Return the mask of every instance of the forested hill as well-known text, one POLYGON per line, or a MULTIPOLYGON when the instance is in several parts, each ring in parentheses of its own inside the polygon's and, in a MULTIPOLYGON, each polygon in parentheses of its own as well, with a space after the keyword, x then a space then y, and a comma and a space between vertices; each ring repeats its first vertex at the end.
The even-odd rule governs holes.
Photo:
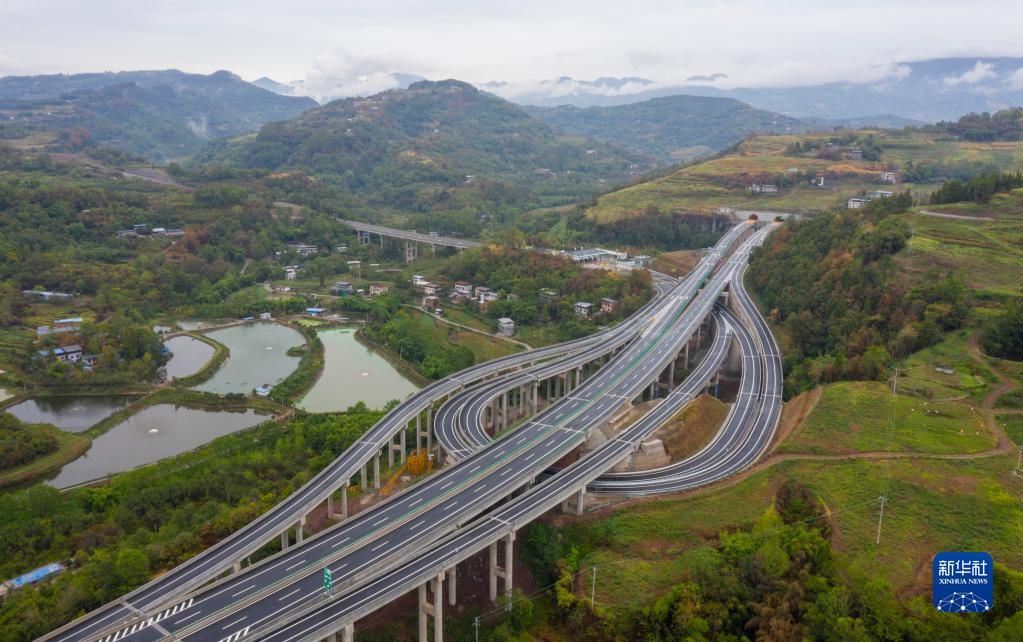
POLYGON ((562 133, 527 114, 518 106, 459 81, 416 82, 407 89, 387 91, 370 97, 342 99, 306 112, 292 120, 264 125, 256 136, 212 144, 201 159, 275 171, 299 171, 323 177, 354 194, 367 205, 408 211, 471 210, 478 207, 481 213, 563 203, 621 183, 651 166, 645 159, 622 152, 609 145, 562 133))
POLYGON ((718 151, 736 143, 750 133, 780 133, 805 131, 809 126, 796 119, 753 107, 736 99, 685 95, 674 95, 625 105, 602 107, 579 107, 568 105, 553 107, 525 107, 530 114, 562 130, 606 141, 633 152, 670 161, 683 161, 718 151))
POLYGON ((209 75, 189 74, 175 70, 89 74, 9 77, 0 78, 0 139, 13 142, 28 140, 59 151, 77 151, 94 143, 161 161, 183 158, 196 152, 211 138, 233 136, 254 131, 266 122, 290 118, 317 104, 310 98, 281 96, 248 83, 230 72, 220 71, 209 75))

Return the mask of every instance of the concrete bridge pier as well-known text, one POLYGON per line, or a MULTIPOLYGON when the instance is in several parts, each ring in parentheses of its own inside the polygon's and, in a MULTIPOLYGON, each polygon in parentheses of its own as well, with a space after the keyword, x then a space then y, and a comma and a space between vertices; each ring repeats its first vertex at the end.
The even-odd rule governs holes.
POLYGON ((572 514, 581 515, 585 512, 586 496, 586 489, 584 485, 581 489, 565 500, 562 504, 562 512, 566 514, 572 514))
POLYGON ((445 572, 441 572, 436 577, 419 586, 418 592, 419 614, 419 642, 428 642, 428 631, 429 617, 433 617, 434 642, 441 642, 443 638, 443 604, 442 589, 445 572), (433 604, 428 599, 428 585, 432 585, 433 604))
POLYGON ((447 570, 448 590, 448 603, 451 607, 456 605, 456 570, 457 566, 453 566, 447 570))
POLYGON ((418 254, 418 245, 415 241, 407 240, 405 242, 405 262, 408 263, 413 262, 417 258, 418 254))
POLYGON ((496 602, 498 595, 498 577, 503 578, 504 582, 503 586, 505 595, 509 598, 508 607, 510 611, 513 589, 513 543, 516 535, 513 530, 504 539, 504 560, 503 567, 498 565, 498 548, 499 542, 492 543, 489 548, 490 572, 490 599, 496 602))
POLYGON ((379 490, 381 486, 380 478, 381 472, 380 462, 381 458, 381 454, 378 449, 373 459, 374 468, 373 473, 374 488, 379 490))
POLYGON ((327 512, 329 518, 338 519, 347 519, 348 513, 347 483, 340 488, 341 498, 341 513, 336 513, 334 509, 334 491, 327 498, 327 512))

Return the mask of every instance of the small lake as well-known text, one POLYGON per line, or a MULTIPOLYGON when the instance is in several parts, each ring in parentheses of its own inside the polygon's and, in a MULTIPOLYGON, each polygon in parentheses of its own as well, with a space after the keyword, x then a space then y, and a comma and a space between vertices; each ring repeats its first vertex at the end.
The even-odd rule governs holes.
POLYGON ((220 437, 256 425, 267 417, 250 409, 243 412, 210 411, 166 404, 158 404, 144 409, 93 440, 91 447, 85 454, 64 466, 54 478, 47 481, 48 485, 61 488, 102 477, 108 474, 124 471, 193 449, 220 437))
POLYGON ((230 357, 209 380, 194 388, 198 390, 221 394, 234 393, 246 394, 264 383, 275 385, 288 376, 298 365, 300 357, 286 355, 288 348, 304 344, 304 338, 297 330, 279 324, 263 322, 242 325, 209 332, 207 336, 227 346, 230 351, 230 357))
POLYGON ((325 367, 321 376, 314 386, 297 405, 308 412, 330 412, 343 410, 362 400, 369 408, 381 408, 392 399, 402 400, 420 388, 404 377, 385 359, 357 341, 353 330, 328 330, 318 333, 325 349, 325 367))
POLYGON ((82 432, 139 398, 137 395, 68 395, 29 399, 9 407, 5 410, 27 423, 48 423, 68 432, 82 432))
POLYGON ((202 341, 186 335, 169 338, 164 343, 172 355, 166 366, 168 380, 177 377, 186 377, 200 370, 213 356, 215 351, 213 347, 202 341))

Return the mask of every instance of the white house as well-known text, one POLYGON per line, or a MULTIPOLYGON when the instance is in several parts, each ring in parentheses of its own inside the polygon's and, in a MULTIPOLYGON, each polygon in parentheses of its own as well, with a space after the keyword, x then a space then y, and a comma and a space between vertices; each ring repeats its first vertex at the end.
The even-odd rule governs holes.
POLYGON ((453 289, 454 293, 466 296, 472 296, 472 284, 466 281, 456 281, 453 289))
POLYGON ((498 319, 498 335, 509 337, 513 335, 515 330, 515 324, 513 320, 506 317, 498 319))
POLYGON ((588 318, 590 317, 593 305, 592 303, 579 301, 574 304, 574 311, 576 316, 582 318, 588 318))
POLYGON ((847 204, 847 209, 859 209, 863 207, 867 202, 867 200, 860 198, 849 198, 847 204))

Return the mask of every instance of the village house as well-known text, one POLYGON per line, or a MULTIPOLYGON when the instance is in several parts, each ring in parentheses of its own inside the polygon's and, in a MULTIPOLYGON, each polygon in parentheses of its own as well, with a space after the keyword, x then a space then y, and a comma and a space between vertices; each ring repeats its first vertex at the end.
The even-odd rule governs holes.
POLYGON ((615 312, 618 306, 619 301, 617 299, 610 297, 602 297, 601 300, 601 311, 606 314, 611 314, 615 312))
POLYGON ((551 289, 546 288, 539 291, 539 299, 542 304, 547 306, 555 304, 559 299, 559 293, 551 289))
POLYGON ((296 280, 298 271, 298 266, 286 266, 284 270, 286 280, 296 280))
POLYGON ((588 302, 579 301, 574 304, 574 312, 577 317, 582 318, 588 318, 591 316, 593 304, 588 302))
POLYGON ((424 295, 431 296, 437 296, 442 293, 442 288, 440 285, 430 282, 423 282, 421 289, 424 295))
POLYGON ((632 260, 633 264, 638 267, 649 267, 652 262, 652 258, 647 255, 636 255, 632 260))
POLYGON ((847 202, 847 209, 859 209, 863 207, 867 203, 867 199, 857 198, 850 198, 847 202))
POLYGON ((72 363, 76 363, 81 360, 83 353, 83 349, 78 344, 74 344, 60 348, 54 349, 54 354, 60 361, 72 363))
POLYGON ((438 308, 439 300, 437 296, 429 295, 422 298, 422 306, 429 311, 432 311, 438 308))
POLYGON ((369 296, 376 296, 384 294, 389 291, 389 286, 385 284, 373 283, 369 285, 369 296))
POLYGON ((317 307, 307 307, 305 311, 308 316, 315 317, 319 317, 323 316, 325 312, 325 308, 317 307))
POLYGON ((456 281, 453 288, 453 292, 456 294, 467 296, 467 297, 472 295, 473 289, 472 284, 466 281, 456 281))
POLYGON ((867 195, 867 200, 872 200, 882 198, 890 198, 894 195, 892 191, 881 190, 877 190, 867 195))
POLYGON ((771 193, 777 193, 778 189, 777 185, 773 184, 760 184, 754 183, 749 187, 749 191, 753 193, 762 193, 766 194, 771 193))
POLYGON ((498 300, 499 296, 497 292, 493 291, 488 288, 485 288, 480 291, 479 296, 479 305, 484 306, 488 303, 498 300))
POLYGON ((893 171, 881 171, 881 178, 882 182, 890 183, 892 184, 896 183, 896 173, 893 171))
POLYGON ((351 282, 345 281, 337 281, 331 288, 331 292, 342 296, 353 293, 353 287, 351 282))
POLYGON ((271 291, 276 294, 283 294, 287 293, 291 291, 291 287, 284 285, 276 285, 271 287, 271 291))
POLYGON ((511 318, 504 317, 497 319, 498 329, 499 336, 512 337, 515 331, 515 323, 511 318))
POLYGON ((296 251, 300 256, 305 257, 316 254, 319 246, 302 243, 289 243, 288 247, 296 251))
POLYGON ((844 157, 850 160, 862 160, 863 156, 862 150, 858 148, 851 148, 845 152, 844 157))

